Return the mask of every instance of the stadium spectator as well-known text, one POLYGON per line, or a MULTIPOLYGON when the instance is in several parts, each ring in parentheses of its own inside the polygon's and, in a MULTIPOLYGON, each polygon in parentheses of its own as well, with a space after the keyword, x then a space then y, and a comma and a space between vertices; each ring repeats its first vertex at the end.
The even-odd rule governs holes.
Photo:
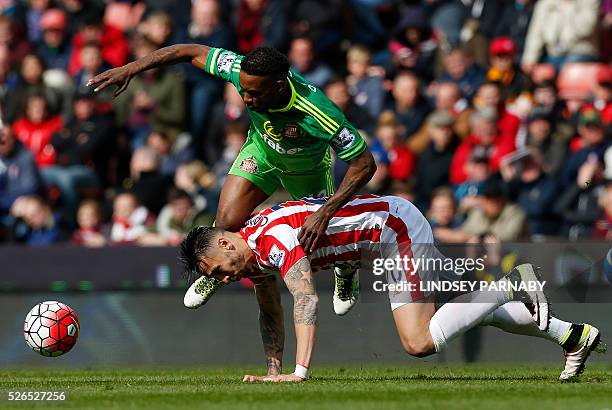
POLYGON ((63 10, 66 12, 68 23, 68 32, 71 37, 74 37, 82 26, 88 21, 97 20, 101 20, 104 10, 104 4, 92 0, 61 0, 60 2, 63 10))
POLYGON ((359 45, 355 45, 350 47, 347 53, 346 66, 349 74, 346 80, 349 87, 349 92, 353 99, 356 105, 366 110, 371 117, 376 118, 382 112, 385 102, 385 91, 382 73, 377 71, 371 64, 371 52, 367 47, 359 45))
POLYGON ((416 133, 423 124, 431 109, 421 92, 421 84, 418 78, 413 74, 409 72, 401 72, 394 79, 391 92, 392 98, 389 103, 387 109, 393 111, 399 121, 404 128, 402 134, 404 139, 416 133))
POLYGON ((289 31, 293 37, 298 37, 307 36, 313 40, 317 54, 334 56, 345 27, 344 16, 344 10, 346 2, 342 0, 296 0, 291 2, 291 15, 289 31))
POLYGON ((112 67, 106 62, 104 60, 101 53, 101 48, 97 42, 90 42, 83 45, 79 50, 80 68, 74 76, 76 87, 86 86, 87 82, 94 76, 112 67))
POLYGON ((315 54, 314 46, 312 40, 307 37, 299 37, 293 39, 290 44, 288 55, 289 60, 292 68, 306 79, 321 88, 329 81, 333 73, 330 67, 326 64, 318 60, 315 54))
POLYGON ((172 17, 167 13, 163 11, 154 11, 145 18, 138 27, 139 33, 145 37, 151 42, 153 43, 156 49, 168 46, 173 33, 173 24, 172 17))
POLYGON ((27 36, 30 43, 37 45, 42 42, 43 34, 43 29, 41 26, 41 19, 45 11, 46 11, 50 8, 51 0, 31 0, 26 11, 25 21, 27 29, 27 36))
POLYGON ((451 113, 447 111, 436 111, 428 117, 426 126, 427 128, 429 141, 426 149, 417 157, 417 164, 415 172, 416 179, 415 188, 416 202, 418 207, 422 209, 426 209, 433 191, 439 187, 449 185, 449 171, 453 155, 458 145, 458 139, 453 131, 454 119, 451 113))
POLYGON ((225 130, 224 146, 221 158, 216 162, 213 168, 213 172, 216 180, 216 188, 220 190, 224 182, 233 163, 237 157, 242 147, 247 139, 248 129, 248 125, 240 121, 233 121, 235 122, 228 123, 225 130))
POLYGON ((27 149, 16 139, 10 126, 5 124, 0 126, 0 217, 8 213, 15 200, 21 196, 32 195, 40 193, 42 189, 42 183, 38 170, 31 152, 27 149))
POLYGON ((507 36, 513 41, 516 46, 515 62, 520 62, 523 52, 525 44, 525 39, 533 13, 534 7, 536 0, 509 0, 506 4, 498 22, 498 34, 502 36, 507 36))
MULTIPOLYGON (((149 70, 134 78, 127 90, 114 100, 117 120, 118 125, 126 127, 130 140, 131 148, 135 149, 143 145, 152 129, 163 130, 174 139, 181 131, 185 117, 186 101, 184 83, 180 75, 168 68, 161 67, 149 70)), ((145 39, 140 39, 135 47, 134 53, 136 58, 142 58, 155 50, 155 44, 145 39)))
POLYGON ((72 50, 68 68, 68 72, 71 76, 75 76, 83 67, 83 60, 81 56, 82 48, 89 44, 94 43, 99 44, 102 61, 115 67, 120 66, 126 63, 129 51, 128 44, 124 37, 123 32, 119 29, 103 23, 97 15, 85 18, 78 32, 73 38, 72 43, 72 50))
POLYGON ((453 184, 457 185, 465 181, 467 177, 464 166, 473 150, 479 146, 484 147, 487 153, 490 172, 497 172, 501 158, 515 149, 514 139, 506 136, 500 135, 497 126, 497 114, 493 109, 489 109, 477 110, 472 113, 470 120, 472 134, 463 141, 458 148, 452 160, 450 174, 450 179, 453 184))
POLYGON ((494 109, 497 113, 497 127, 500 137, 509 140, 515 140, 521 123, 520 118, 506 109, 506 103, 503 98, 500 83, 489 81, 484 83, 479 87, 474 99, 473 104, 476 109, 494 109))
POLYGON ((182 163, 188 162, 194 158, 193 152, 191 148, 191 139, 189 134, 183 133, 173 142, 167 134, 162 131, 153 131, 147 138, 147 145, 155 150, 159 156, 160 160, 160 173, 165 176, 169 177, 173 177, 178 166, 182 163))
POLYGON ((456 47, 443 57, 444 73, 439 79, 440 82, 455 82, 459 87, 463 96, 469 100, 472 99, 481 83, 486 80, 486 72, 474 63, 464 50, 456 47))
POLYGON ((60 9, 50 9, 45 11, 40 19, 40 27, 43 33, 42 41, 37 50, 37 54, 41 56, 47 69, 58 69, 63 71, 67 70, 71 51, 70 39, 67 34, 67 18, 65 13, 60 9))
POLYGON ((509 197, 526 212, 528 230, 530 235, 543 235, 550 236, 555 235, 558 231, 560 221, 552 211, 552 206, 558 194, 559 189, 555 180, 544 172, 542 159, 537 151, 532 149, 519 150, 503 159, 500 165, 501 174, 509 189, 509 197))
POLYGON ((224 90, 224 95, 223 100, 215 104, 212 110, 211 119, 206 134, 206 138, 201 145, 195 145, 196 151, 196 155, 204 159, 206 163, 212 166, 222 157, 223 146, 225 137, 226 125, 233 122, 242 122, 248 129, 249 125, 248 116, 246 112, 246 107, 242 98, 236 89, 231 83, 226 83, 224 90))
POLYGON ((26 100, 29 95, 35 93, 43 94, 47 100, 50 113, 54 114, 59 113, 65 118, 69 118, 71 114, 71 103, 69 98, 63 93, 45 84, 43 77, 45 70, 44 63, 38 55, 34 54, 27 54, 21 62, 19 73, 16 80, 8 90, 2 106, 2 111, 3 119, 8 122, 15 122, 25 109, 26 100))
MULTIPOLYGON (((215 121, 215 116, 211 114, 215 101, 221 99, 223 92, 223 82, 213 76, 203 75, 201 70, 190 64, 185 64, 181 67, 190 95, 190 129, 198 155, 202 155, 204 146, 214 146, 215 144, 206 139, 210 121, 215 121)), ((193 43, 228 49, 232 49, 234 45, 234 34, 221 18, 218 0, 194 0, 191 7, 191 23, 185 28, 177 27, 175 43, 193 43)))
POLYGON ((47 201, 41 197, 37 196, 21 196, 15 200, 11 208, 10 212, 13 222, 9 230, 8 235, 10 241, 31 246, 45 246, 68 240, 68 232, 60 214, 52 211, 51 207, 47 201))
POLYGON ((137 196, 139 203, 155 214, 157 214, 165 204, 165 200, 170 183, 170 179, 159 172, 160 161, 159 154, 152 148, 147 146, 143 146, 134 151, 130 163, 130 177, 123 182, 123 188, 129 190, 137 196))
POLYGON ((579 114, 579 124, 578 129, 579 135, 572 141, 572 145, 575 151, 569 158, 564 167, 564 171, 562 175, 562 184, 565 186, 572 184, 576 177, 579 169, 582 165, 592 154, 601 159, 606 150, 610 145, 610 141, 606 138, 600 113, 592 107, 587 107, 579 114))
POLYGON ((491 42, 489 48, 489 55, 490 67, 487 73, 487 80, 493 82, 499 83, 503 90, 503 95, 511 101, 529 89, 531 85, 530 80, 527 76, 523 74, 519 66, 515 63, 517 51, 516 45, 512 39, 508 37, 496 37, 491 42))
POLYGON ((413 6, 406 9, 394 31, 394 35, 389 44, 394 69, 398 71, 405 70, 409 70, 414 73, 422 80, 428 82, 434 78, 435 59, 437 51, 438 41, 431 26, 423 8, 419 6, 413 6))
POLYGON ((364 130, 367 134, 372 134, 375 125, 373 117, 365 110, 365 106, 360 106, 356 104, 349 92, 349 88, 345 80, 340 77, 332 77, 327 83, 325 87, 325 93, 342 111, 350 122, 359 130, 364 130))
POLYGON ((209 213, 196 208, 190 195, 186 192, 175 188, 170 190, 168 203, 161 211, 156 221, 156 232, 168 245, 177 246, 189 231, 196 226, 211 226, 215 218, 209 213))
POLYGON ((596 27, 599 11, 599 0, 541 0, 536 3, 532 19, 530 23, 526 40, 524 53, 522 59, 523 71, 530 73, 534 65, 542 61, 542 56, 546 55, 545 62, 553 64, 559 69, 562 65, 569 62, 590 61, 597 57, 596 38, 596 27))
POLYGON ((596 84, 593 93, 593 107, 598 110, 602 118, 602 122, 607 129, 607 133, 612 133, 612 66, 604 65, 598 71, 596 84))
POLYGON ((455 119, 454 127, 453 128, 455 132, 460 139, 463 139, 469 135, 470 131, 469 119, 471 114, 471 110, 466 99, 462 97, 460 88, 456 83, 450 82, 443 82, 436 85, 435 90, 434 98, 436 110, 448 111, 452 113, 455 119))
POLYGON ((563 218, 562 234, 572 240, 592 237, 593 226, 595 222, 600 216, 599 197, 604 185, 603 173, 604 169, 602 162, 595 152, 591 152, 583 163, 579 167, 576 177, 571 183, 567 184, 564 190, 556 200, 554 206, 554 211, 563 218))
POLYGON ((33 93, 28 96, 26 100, 24 116, 18 119, 13 125, 13 130, 18 138, 32 153, 38 166, 42 168, 55 164, 56 160, 56 152, 51 142, 53 135, 61 129, 63 125, 62 119, 58 116, 53 116, 49 114, 47 100, 43 94, 33 93))
POLYGON ((469 158, 463 167, 467 177, 465 181, 455 187, 455 196, 456 200, 459 205, 459 210, 462 214, 466 213, 479 204, 478 203, 477 197, 482 191, 485 181, 491 177, 491 173, 489 169, 489 155, 487 149, 482 146, 476 146, 472 151, 469 158))
POLYGON ((4 15, 0 15, 0 47, 6 47, 8 52, 8 61, 11 67, 18 66, 21 61, 31 50, 31 46, 20 31, 21 31, 9 16, 4 15))
POLYGON ((428 214, 428 220, 433 230, 434 238, 437 240, 442 241, 447 230, 453 230, 459 228, 463 222, 457 214, 457 204, 452 189, 445 187, 440 187, 433 191, 431 199, 431 205, 428 214))
POLYGON ((496 179, 488 179, 484 185, 481 194, 478 195, 478 206, 471 209, 465 221, 459 229, 458 234, 461 238, 458 242, 462 242, 474 237, 481 237, 488 234, 492 235, 498 240, 502 242, 507 242, 516 241, 522 238, 526 233, 526 216, 524 211, 515 204, 509 202, 502 183, 496 179))
POLYGON ((401 136, 402 126, 393 113, 389 111, 385 111, 380 115, 376 132, 376 136, 382 147, 385 151, 388 159, 389 159, 388 174, 392 180, 407 180, 412 174, 415 167, 415 156, 403 143, 401 136))
POLYGON ((244 54, 256 47, 264 45, 282 49, 286 42, 288 21, 285 3, 281 0, 240 0, 237 12, 237 17, 236 32, 238 51, 240 54, 244 54))
POLYGON ((77 213, 77 223, 78 227, 71 237, 70 242, 75 245, 90 247, 100 247, 107 245, 107 238, 109 234, 107 227, 104 226, 102 218, 102 210, 100 205, 96 200, 88 199, 80 203, 77 213))
POLYGON ((612 180, 608 179, 605 185, 605 189, 600 194, 598 203, 601 209, 599 218, 595 222, 593 232, 593 238, 608 241, 612 241, 612 180))
POLYGON ((98 175, 105 177, 107 169, 108 157, 111 146, 110 142, 113 129, 112 121, 108 117, 95 114, 95 108, 96 104, 93 93, 87 88, 80 88, 75 96, 74 103, 74 117, 58 132, 53 135, 51 142, 55 155, 55 164, 44 168, 41 171, 44 181, 48 185, 57 187, 60 191, 62 205, 72 214, 76 211, 83 189, 97 190, 104 181, 100 181, 98 175))
POLYGON ((540 106, 536 106, 531 112, 527 118, 527 130, 526 145, 531 148, 537 150, 538 154, 542 159, 542 163, 543 171, 547 174, 556 177, 561 171, 567 157, 567 141, 563 139, 559 132, 553 129, 552 115, 548 110, 540 106))
POLYGON ((150 228, 154 226, 155 221, 155 217, 146 207, 141 205, 136 194, 129 192, 124 192, 117 195, 113 201, 113 209, 112 224, 110 234, 110 243, 116 245, 133 244, 137 244, 139 240, 144 234, 148 233, 150 228))
POLYGON ((222 186, 216 182, 215 175, 208 169, 204 163, 198 160, 195 160, 190 162, 179 165, 174 176, 174 184, 177 188, 186 192, 190 195, 196 209, 203 211, 205 210, 211 214, 215 214, 217 209, 218 193, 217 185, 222 186))

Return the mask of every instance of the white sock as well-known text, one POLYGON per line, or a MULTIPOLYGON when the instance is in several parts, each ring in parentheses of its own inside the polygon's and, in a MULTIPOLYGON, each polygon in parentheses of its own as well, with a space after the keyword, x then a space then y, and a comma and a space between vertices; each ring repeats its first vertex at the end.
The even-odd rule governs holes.
MULTIPOLYGON (((496 291, 477 291, 465 294, 453 299, 439 308, 430 320, 429 328, 436 351, 439 352, 453 339, 478 324, 488 315, 500 306, 510 301, 511 297, 510 292, 506 290, 498 290, 496 291)), ((505 278, 497 282, 508 281, 505 278)))
POLYGON ((521 302, 510 302, 501 306, 492 312, 483 320, 482 325, 489 325, 497 327, 507 332, 511 333, 538 337, 553 341, 559 344, 567 335, 571 327, 572 323, 566 322, 553 317, 551 318, 548 331, 544 332, 539 329, 526 306, 521 302))

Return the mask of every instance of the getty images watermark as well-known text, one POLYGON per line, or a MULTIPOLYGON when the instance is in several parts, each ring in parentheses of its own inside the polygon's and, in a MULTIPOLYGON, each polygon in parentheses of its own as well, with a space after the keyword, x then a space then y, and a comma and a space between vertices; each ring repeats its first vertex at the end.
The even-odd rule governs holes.
POLYGON ((381 279, 372 281, 372 289, 376 292, 413 292, 418 291, 426 293, 437 292, 458 292, 489 291, 542 291, 546 285, 546 280, 539 281, 519 282, 468 279, 464 274, 474 272, 484 272, 487 268, 487 256, 476 258, 427 257, 423 256, 413 257, 406 255, 401 256, 397 255, 391 258, 375 258, 372 262, 372 273, 381 279))

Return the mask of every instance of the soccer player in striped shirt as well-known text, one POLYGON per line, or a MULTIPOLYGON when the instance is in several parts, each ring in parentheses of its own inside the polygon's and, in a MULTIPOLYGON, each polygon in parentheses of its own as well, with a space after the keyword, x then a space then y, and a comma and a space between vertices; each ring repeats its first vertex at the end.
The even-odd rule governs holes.
MULTIPOLYGON (((268 369, 267 376, 245 376, 244 381, 301 381, 307 378, 316 339, 318 299, 314 272, 339 264, 358 269, 363 258, 379 257, 389 260, 405 256, 424 255, 429 258, 443 257, 434 248, 431 226, 413 204, 399 197, 367 195, 361 195, 354 198, 333 215, 323 237, 308 255, 297 238, 307 218, 325 204, 325 199, 308 198, 284 203, 264 210, 253 216, 237 234, 216 228, 198 227, 191 231, 181 245, 181 258, 186 267, 207 276, 214 276, 227 283, 246 277, 253 279, 260 310, 260 325, 268 369), (294 318, 297 343, 295 373, 281 375, 284 334, 279 288, 276 278, 279 273, 294 298, 294 318)), ((422 357, 441 351, 449 341, 476 325, 483 324, 493 325, 509 332, 541 337, 559 343, 565 351, 566 361, 561 379, 569 379, 581 373, 589 353, 594 349, 603 350, 598 329, 588 324, 572 324, 550 316, 546 297, 542 291, 513 291, 509 285, 535 283, 539 279, 530 263, 514 267, 510 274, 497 281, 495 290, 478 290, 458 296, 436 310, 433 293, 420 289, 419 283, 437 280, 434 272, 407 270, 402 265, 389 276, 395 278, 395 284, 410 283, 418 285, 403 291, 389 293, 393 317, 404 349, 411 355, 422 357), (511 301, 518 298, 525 303, 511 301)))
MULTIPOLYGON (((341 110, 326 97, 321 90, 292 70, 286 57, 277 50, 267 47, 256 48, 244 56, 223 49, 194 44, 177 44, 157 50, 149 55, 123 66, 106 71, 92 78, 87 84, 99 91, 111 85, 117 86, 114 96, 121 94, 135 75, 150 68, 182 62, 189 62, 209 74, 230 82, 236 87, 245 102, 251 122, 247 140, 230 170, 221 192, 219 205, 215 223, 217 227, 232 231, 238 230, 257 206, 282 185, 295 200, 307 196, 330 196, 330 200, 306 221, 299 238, 305 251, 310 252, 324 232, 332 215, 365 185, 372 177, 376 168, 373 158, 360 134, 346 118, 341 110), (348 170, 336 193, 332 178, 330 147, 335 151, 339 158, 349 164, 348 170)), ((357 278, 352 274, 344 275, 338 268, 336 272, 338 288, 334 300, 334 306, 338 314, 346 313, 356 299, 349 291, 357 278), (337 295, 344 295, 341 301, 337 295)), ((187 302, 192 309, 201 305, 223 284, 213 278, 200 277, 193 286, 198 297, 187 302)))

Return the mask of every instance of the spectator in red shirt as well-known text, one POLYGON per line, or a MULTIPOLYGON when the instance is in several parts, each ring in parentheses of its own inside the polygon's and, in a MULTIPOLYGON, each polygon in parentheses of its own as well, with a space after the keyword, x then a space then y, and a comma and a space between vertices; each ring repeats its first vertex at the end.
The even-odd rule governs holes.
POLYGON ((467 176, 463 165, 468 161, 472 152, 476 147, 481 146, 486 149, 488 156, 488 164, 491 172, 497 172, 499 168, 501 158, 505 155, 515 150, 515 144, 514 139, 500 134, 497 125, 498 120, 495 112, 491 108, 476 110, 471 115, 470 122, 472 133, 461 144, 458 148, 454 156, 451 164, 450 177, 451 182, 455 185, 460 184, 466 180, 467 176))
POLYGON ((82 69, 81 54, 82 49, 87 43, 95 42, 100 44, 102 59, 114 67, 123 66, 127 61, 129 50, 128 44, 121 30, 112 26, 106 25, 94 18, 88 17, 83 23, 82 27, 72 40, 72 50, 68 67, 68 73, 73 77, 82 69))
POLYGON ((52 136, 62 128, 63 122, 59 116, 50 116, 48 112, 47 102, 44 94, 34 93, 27 97, 24 116, 17 120, 13 125, 13 129, 17 137, 33 154, 36 162, 39 167, 46 167, 55 164, 56 158, 56 154, 51 142, 52 136))
POLYGON ((491 81, 487 81, 479 87, 474 100, 474 106, 477 108, 490 108, 496 110, 497 114, 497 126, 499 134, 504 137, 515 139, 519 129, 521 122, 520 118, 514 114, 510 113, 505 106, 505 102, 502 95, 502 91, 499 83, 491 81))
POLYGON ((414 155, 406 146, 402 141, 401 135, 402 133, 402 127, 393 113, 389 111, 385 111, 380 116, 376 132, 376 136, 387 154, 389 161, 389 177, 393 180, 406 180, 411 176, 415 166, 415 159, 414 155))

